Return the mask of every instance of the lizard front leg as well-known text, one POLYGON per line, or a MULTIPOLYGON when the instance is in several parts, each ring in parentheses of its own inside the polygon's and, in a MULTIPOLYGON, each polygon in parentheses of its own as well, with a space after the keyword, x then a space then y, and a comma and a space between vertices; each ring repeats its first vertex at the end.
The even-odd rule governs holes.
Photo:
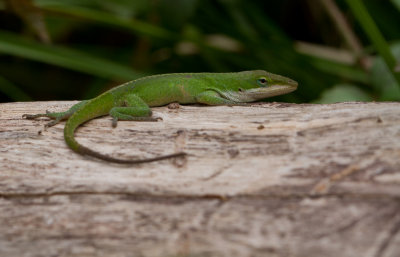
POLYGON ((109 114, 113 119, 112 126, 116 128, 118 120, 144 121, 157 121, 162 118, 157 118, 151 117, 152 113, 150 108, 141 98, 134 94, 125 96, 124 102, 124 106, 120 106, 114 107, 110 110, 109 114))

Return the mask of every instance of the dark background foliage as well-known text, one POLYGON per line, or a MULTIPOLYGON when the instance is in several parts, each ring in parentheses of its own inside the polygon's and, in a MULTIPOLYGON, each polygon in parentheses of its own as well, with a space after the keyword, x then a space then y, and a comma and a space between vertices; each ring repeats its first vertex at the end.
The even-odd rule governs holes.
POLYGON ((117 0, 113 1, 95 0, 0 0, 0 101, 88 99, 120 83, 150 74, 184 72, 220 72, 263 69, 293 78, 300 83, 298 90, 291 94, 273 98, 274 101, 327 103, 352 100, 371 101, 400 100, 399 76, 400 64, 390 64, 390 57, 400 59, 400 0, 368 0, 360 2, 377 26, 378 35, 373 33, 373 26, 362 24, 358 17, 363 15, 362 8, 348 4, 353 0, 263 1, 233 0, 117 0), (379 34, 383 35, 385 41, 379 41, 379 34))

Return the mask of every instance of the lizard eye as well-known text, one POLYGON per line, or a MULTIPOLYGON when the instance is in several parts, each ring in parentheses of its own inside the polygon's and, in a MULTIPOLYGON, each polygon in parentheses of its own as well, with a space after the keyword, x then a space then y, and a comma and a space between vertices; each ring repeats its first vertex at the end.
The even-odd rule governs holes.
POLYGON ((268 82, 266 78, 264 77, 262 77, 257 80, 258 85, 262 86, 260 87, 264 87, 268 86, 268 82))

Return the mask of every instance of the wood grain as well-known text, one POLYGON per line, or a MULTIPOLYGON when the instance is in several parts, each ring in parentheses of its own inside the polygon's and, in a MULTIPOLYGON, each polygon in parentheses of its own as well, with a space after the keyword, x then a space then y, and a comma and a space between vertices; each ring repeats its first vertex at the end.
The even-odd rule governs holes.
POLYGON ((64 110, 76 102, 0 103, 0 256, 294 256, 298 257, 326 256, 400 257, 400 103, 342 103, 327 105, 267 103, 236 107, 181 106, 177 108, 154 108, 154 115, 164 119, 158 122, 121 122, 113 130, 109 116, 88 122, 77 131, 77 140, 83 144, 103 153, 122 158, 142 158, 183 150, 188 153, 188 157, 139 165, 116 165, 78 155, 67 148, 63 139, 63 123, 43 131, 45 119, 33 121, 21 119, 21 114, 64 110))

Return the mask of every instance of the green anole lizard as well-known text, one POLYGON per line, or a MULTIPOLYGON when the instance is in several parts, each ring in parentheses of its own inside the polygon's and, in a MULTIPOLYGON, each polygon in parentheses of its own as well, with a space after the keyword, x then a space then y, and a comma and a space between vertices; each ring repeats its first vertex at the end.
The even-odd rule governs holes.
POLYGON ((68 146, 75 152, 111 162, 120 163, 135 164, 156 161, 185 155, 184 151, 146 159, 130 160, 111 157, 92 150, 78 143, 74 137, 75 130, 82 124, 94 118, 109 114, 113 119, 112 126, 116 126, 118 120, 148 121, 157 121, 158 119, 153 117, 150 107, 161 106, 175 102, 183 104, 199 103, 209 105, 240 105, 269 97, 288 93, 294 91, 297 87, 297 82, 285 77, 260 70, 232 73, 183 73, 156 75, 141 78, 118 86, 92 99, 82 101, 74 105, 68 111, 32 115, 24 113, 23 118, 34 119, 41 117, 48 117, 54 120, 46 124, 45 127, 50 127, 63 120, 67 119, 64 129, 64 137, 68 146))

